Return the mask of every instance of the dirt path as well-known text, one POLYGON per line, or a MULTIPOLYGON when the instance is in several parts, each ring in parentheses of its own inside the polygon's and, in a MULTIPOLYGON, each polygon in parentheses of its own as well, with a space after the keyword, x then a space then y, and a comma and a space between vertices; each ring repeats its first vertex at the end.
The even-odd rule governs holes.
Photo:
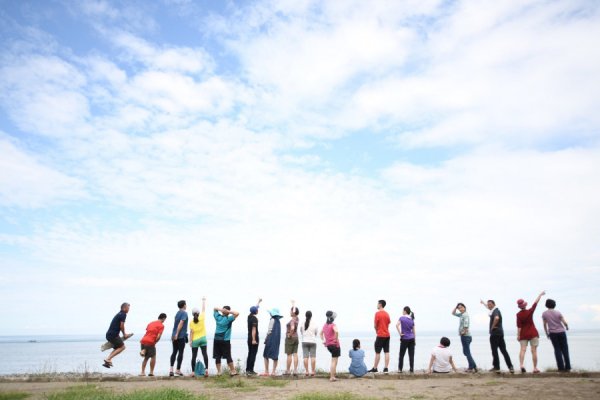
MULTIPOLYGON (((266 378, 246 378, 206 379, 180 378, 175 379, 130 377, 116 381, 93 381, 88 383, 116 392, 124 392, 145 389, 157 389, 166 387, 177 388, 200 394, 208 394, 211 399, 249 399, 272 400, 291 399, 295 394, 316 392, 323 393, 350 392, 360 396, 385 399, 510 399, 521 398, 550 400, 555 399, 600 399, 600 374, 593 373, 564 376, 546 374, 526 377, 505 375, 499 376, 491 374, 439 376, 429 376, 425 375, 412 377, 396 376, 354 379, 342 379, 331 384, 326 378, 300 379, 289 380, 266 378)), ((13 391, 24 391, 32 394, 31 399, 44 399, 46 394, 86 383, 70 381, 39 382, 13 381, 5 379, 0 383, 0 392, 13 391)))

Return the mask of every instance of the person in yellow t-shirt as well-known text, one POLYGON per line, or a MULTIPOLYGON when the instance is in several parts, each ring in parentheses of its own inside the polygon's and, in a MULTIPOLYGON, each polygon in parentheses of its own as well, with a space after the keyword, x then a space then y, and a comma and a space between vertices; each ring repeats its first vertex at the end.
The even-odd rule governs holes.
MULTIPOLYGON (((205 376, 208 376, 208 364, 207 343, 205 321, 205 308, 206 298, 202 297, 202 309, 201 313, 196 307, 192 311, 193 318, 189 325, 190 329, 190 345, 192 349, 192 359, 191 361, 192 371, 196 370, 195 369, 197 356, 199 347, 201 349, 205 366, 205 376)), ((192 376, 194 376, 194 372, 192 372, 192 376)))

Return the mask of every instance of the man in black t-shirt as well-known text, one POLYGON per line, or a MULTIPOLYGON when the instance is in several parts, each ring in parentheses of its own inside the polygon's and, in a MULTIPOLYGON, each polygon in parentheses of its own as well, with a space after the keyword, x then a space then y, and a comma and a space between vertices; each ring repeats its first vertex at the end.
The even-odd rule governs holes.
POLYGON ((491 371, 499 373, 500 371, 500 362, 498 350, 500 350, 509 369, 510 373, 514 373, 514 368, 506 348, 502 323, 502 316, 500 311, 496 306, 494 300, 488 300, 486 304, 481 299, 481 304, 488 308, 490 317, 489 326, 490 342, 493 360, 493 367, 491 371))
POLYGON ((125 320, 130 308, 130 303, 123 303, 120 308, 120 312, 114 316, 106 333, 106 340, 112 344, 113 350, 109 356, 104 361, 103 365, 105 368, 109 368, 113 366, 112 359, 126 349, 124 341, 132 335, 125 332, 125 320), (123 332, 123 337, 119 336, 119 332, 123 332))
POLYGON ((259 299, 256 306, 251 306, 247 321, 248 327, 248 337, 247 341, 248 347, 248 352, 246 370, 246 375, 256 375, 256 372, 254 371, 254 367, 259 344, 258 322, 257 313, 258 315, 259 306, 262 300, 263 299, 259 299))

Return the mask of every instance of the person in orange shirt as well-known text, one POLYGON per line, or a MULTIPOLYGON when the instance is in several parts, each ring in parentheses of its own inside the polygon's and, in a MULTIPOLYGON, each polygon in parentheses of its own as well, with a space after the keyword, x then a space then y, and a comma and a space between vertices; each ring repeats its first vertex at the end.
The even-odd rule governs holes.
POLYGON ((389 353, 390 339, 389 326, 391 321, 388 313, 384 309, 386 305, 386 300, 379 300, 377 306, 378 311, 375 313, 374 324, 374 328, 376 332, 375 349, 375 359, 373 368, 367 372, 378 373, 378 366, 380 359, 380 354, 383 349, 385 358, 385 365, 383 372, 387 375, 390 358, 389 353))
POLYGON ((154 369, 156 362, 156 344, 160 339, 164 330, 164 322, 167 317, 165 313, 161 313, 158 317, 158 320, 149 323, 146 329, 146 333, 140 342, 141 344, 141 348, 140 355, 145 358, 142 363, 140 376, 145 376, 145 371, 148 360, 150 359, 150 372, 148 376, 154 376, 154 369))

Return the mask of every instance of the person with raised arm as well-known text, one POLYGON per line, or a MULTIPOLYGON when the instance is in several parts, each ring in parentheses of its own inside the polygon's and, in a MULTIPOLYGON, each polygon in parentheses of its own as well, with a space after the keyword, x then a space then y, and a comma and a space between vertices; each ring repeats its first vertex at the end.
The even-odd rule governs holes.
POLYGON ((341 349, 339 339, 339 332, 334 322, 337 316, 336 312, 330 311, 326 311, 326 322, 322 329, 320 334, 322 342, 331 354, 332 357, 330 367, 330 381, 333 382, 337 381, 336 375, 336 371, 338 360, 341 354, 341 349))
POLYGON ((570 372, 571 368, 568 344, 567 339, 566 330, 569 330, 569 326, 561 312, 555 310, 556 304, 555 300, 551 299, 547 299, 545 305, 547 309, 542 315, 543 324, 546 335, 551 341, 553 346, 558 370, 561 372, 570 372))
POLYGON ((254 369, 256 357, 258 350, 259 344, 258 321, 257 315, 259 311, 260 304, 263 300, 259 298, 256 305, 250 307, 250 312, 247 319, 248 337, 247 336, 248 353, 245 373, 249 376, 256 375, 254 369))
POLYGON ((525 373, 524 360, 528 343, 531 347, 531 351, 533 364, 533 373, 541 373, 537 366, 538 359, 537 354, 537 348, 539 344, 539 334, 535 326, 533 319, 533 315, 539 302, 541 297, 545 295, 545 291, 542 291, 535 300, 531 308, 527 310, 527 302, 522 299, 517 300, 517 305, 520 310, 516 315, 517 333, 517 339, 520 344, 520 352, 519 357, 521 373, 525 373))
POLYGON ((497 373, 500 373, 500 362, 498 350, 500 350, 509 369, 510 373, 514 373, 514 368, 509 355, 506 349, 506 344, 504 338, 504 333, 502 323, 502 315, 500 311, 497 307, 494 300, 489 300, 486 302, 480 299, 480 303, 489 310, 489 315, 490 319, 489 324, 490 344, 493 358, 493 368, 490 370, 497 373))
POLYGON ((216 324, 214 339, 213 356, 214 357, 218 375, 221 375, 221 362, 222 358, 225 358, 230 371, 230 375, 234 376, 238 374, 234 366, 233 359, 231 355, 231 340, 232 324, 239 315, 239 312, 231 310, 231 307, 227 306, 223 306, 222 308, 215 307, 213 314, 216 324))
POLYGON ((298 338, 299 314, 299 309, 295 306, 295 302, 293 299, 291 303, 290 315, 291 319, 286 325, 285 350, 287 357, 286 370, 285 375, 290 375, 297 376, 298 358, 298 348, 299 342, 298 338), (291 370, 292 362, 293 360, 293 371, 291 370))
POLYGON ((206 312, 206 298, 202 297, 202 307, 201 311, 195 308, 192 311, 193 318, 189 325, 190 327, 190 345, 192 349, 192 358, 191 362, 192 370, 192 376, 195 376, 196 362, 199 348, 201 350, 203 358, 205 371, 203 375, 208 376, 208 363, 207 342, 205 320, 206 312))
POLYGON ((470 345, 472 341, 472 337, 470 331, 470 319, 465 307, 464 303, 458 303, 452 311, 452 315, 460 318, 459 326, 458 330, 462 345, 463 353, 467 359, 468 363, 468 367, 467 372, 472 372, 474 373, 478 371, 470 350, 470 345))

